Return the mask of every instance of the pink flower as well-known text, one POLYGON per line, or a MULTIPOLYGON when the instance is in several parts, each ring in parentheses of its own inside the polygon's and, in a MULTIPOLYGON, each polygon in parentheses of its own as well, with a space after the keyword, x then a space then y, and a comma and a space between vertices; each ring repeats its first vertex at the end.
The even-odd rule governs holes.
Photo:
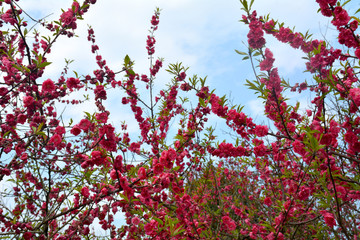
POLYGON ((148 51, 148 55, 150 55, 154 54, 155 51, 154 46, 156 42, 155 38, 150 36, 148 36, 148 38, 146 42, 147 45, 146 48, 148 51))
POLYGON ((65 128, 61 126, 58 126, 57 128, 56 126, 55 133, 61 135, 65 134, 65 128))
POLYGON ((72 78, 68 78, 66 82, 66 84, 69 89, 77 88, 81 87, 78 85, 80 84, 80 80, 76 78, 70 77, 72 78))
POLYGON ((307 200, 310 194, 310 189, 307 187, 302 186, 301 189, 301 190, 298 195, 298 196, 300 200, 307 200))
POLYGON ((58 134, 56 134, 52 136, 50 140, 50 143, 53 143, 55 145, 59 145, 61 143, 62 139, 60 135, 58 134))
POLYGON ((91 160, 90 158, 91 163, 97 165, 95 166, 100 166, 106 164, 108 164, 109 160, 110 159, 105 156, 104 156, 102 152, 98 151, 93 151, 91 154, 91 160))
POLYGON ((360 106, 360 89, 358 88, 353 88, 349 90, 349 95, 354 102, 357 106, 360 106))
POLYGON ((269 240, 275 240, 275 236, 274 232, 272 232, 266 236, 266 239, 269 240))
POLYGON ((355 55, 359 60, 360 58, 360 48, 357 48, 355 51, 355 55))
POLYGON ((154 175, 157 175, 163 172, 164 170, 164 165, 159 163, 157 164, 155 164, 155 166, 153 168, 154 175))
POLYGON ((262 137, 267 135, 268 133, 268 128, 267 126, 257 125, 255 128, 255 133, 258 137, 262 137))
POLYGON ((154 76, 156 75, 162 66, 162 61, 158 60, 156 60, 155 64, 150 70, 151 75, 154 76))
POLYGON ((272 204, 272 199, 271 201, 270 197, 266 197, 264 200, 264 204, 268 206, 271 206, 272 204))
POLYGON ((30 232, 26 232, 23 234, 23 238, 26 240, 30 240, 32 237, 32 233, 30 232))
POLYGON ((94 88, 95 100, 100 99, 106 100, 107 99, 107 95, 103 85, 97 85, 95 89, 94 88))
POLYGON ((158 222, 156 222, 153 218, 150 222, 145 225, 144 224, 144 229, 146 234, 149 235, 156 233, 157 229, 158 222))
POLYGON ((222 219, 225 229, 229 230, 230 231, 234 231, 236 229, 236 225, 235 221, 228 216, 223 216, 222 219))
POLYGON ((177 156, 177 154, 175 150, 171 148, 169 150, 165 151, 163 151, 160 158, 159 157, 159 162, 165 166, 166 168, 171 169, 173 167, 173 163, 177 156))
POLYGON ((100 141, 100 145, 106 149, 108 151, 116 151, 116 149, 117 145, 115 140, 114 138, 110 138, 108 139, 104 139, 100 141))
POLYGON ((99 122, 104 123, 106 123, 108 119, 108 114, 105 112, 101 112, 103 113, 98 113, 96 114, 96 118, 99 122))
POLYGON ((23 99, 24 107, 28 107, 32 106, 32 105, 34 102, 34 98, 31 96, 25 96, 23 99))
POLYGON ((99 133, 101 137, 99 138, 103 139, 100 141, 100 145, 109 151, 115 151, 116 149, 117 144, 116 143, 116 137, 114 133, 114 127, 109 124, 107 125, 105 125, 99 129, 99 133))
POLYGON ((154 27, 155 26, 159 24, 158 16, 157 15, 153 15, 152 18, 151 23, 154 27))
POLYGON ((80 129, 86 131, 84 132, 88 131, 91 124, 91 122, 87 119, 82 119, 78 125, 78 126, 80 129))
POLYGON ((273 66, 273 64, 275 60, 273 57, 273 55, 271 51, 267 48, 265 50, 265 59, 261 62, 260 63, 260 70, 263 71, 267 71, 271 70, 271 69, 273 66))
POLYGON ((185 80, 186 76, 186 73, 185 72, 181 72, 179 75, 179 77, 180 79, 178 80, 185 80))
POLYGON ((131 224, 138 225, 140 223, 140 219, 138 217, 134 217, 135 218, 132 218, 131 222, 133 223, 131 224))
POLYGON ((42 84, 42 90, 43 92, 47 92, 52 93, 55 89, 56 87, 54 83, 51 79, 49 79, 45 80, 42 84))
POLYGON ((5 87, 0 87, 0 96, 7 96, 5 95, 9 92, 7 88, 5 87))
POLYGON ((65 26, 71 27, 72 29, 76 29, 77 25, 76 24, 76 18, 74 12, 73 13, 72 9, 68 9, 68 11, 64 12, 61 14, 60 19, 64 25, 65 26))
POLYGON ((4 22, 7 22, 11 24, 12 25, 14 25, 17 21, 13 14, 12 15, 12 11, 10 8, 7 12, 6 10, 6 13, 2 14, 0 17, 4 22))
POLYGON ((68 25, 72 23, 74 16, 74 15, 73 11, 69 9, 68 11, 62 13, 60 17, 60 20, 66 25, 68 25))
POLYGON ((114 169, 110 171, 110 175, 111 179, 115 180, 121 177, 122 176, 120 171, 118 171, 114 169))
POLYGON ((48 43, 46 41, 42 40, 40 41, 41 45, 41 48, 45 51, 47 48, 47 53, 50 53, 51 51, 49 47, 48 49, 48 43))
POLYGON ((89 187, 84 187, 81 189, 81 193, 85 198, 89 198, 90 194, 90 192, 88 188, 89 187))
POLYGON ((326 211, 321 211, 322 216, 323 215, 325 223, 330 227, 332 227, 336 226, 336 221, 333 214, 326 211))
POLYGON ((76 136, 80 134, 81 132, 81 130, 78 125, 75 125, 70 131, 72 134, 76 136))
POLYGON ((103 188, 102 190, 101 188, 101 194, 103 195, 107 195, 108 193, 108 192, 107 188, 103 188))
POLYGON ((79 11, 80 7, 79 3, 75 1, 72 3, 72 9, 74 9, 74 13, 77 13, 79 11))
POLYGON ((141 179, 146 179, 146 171, 144 167, 140 167, 138 171, 138 177, 141 179))
POLYGON ((24 114, 19 114, 17 118, 17 122, 21 124, 24 124, 27 119, 27 116, 24 114))
POLYGON ((332 21, 333 25, 338 27, 346 25, 349 22, 350 18, 350 17, 346 11, 342 7, 338 6, 336 6, 333 12, 335 16, 335 17, 332 21))
POLYGON ((262 24, 259 20, 255 19, 249 23, 249 26, 250 30, 247 36, 248 38, 248 42, 250 47, 255 49, 260 48, 266 43, 265 39, 263 37, 264 34, 262 28, 262 24))

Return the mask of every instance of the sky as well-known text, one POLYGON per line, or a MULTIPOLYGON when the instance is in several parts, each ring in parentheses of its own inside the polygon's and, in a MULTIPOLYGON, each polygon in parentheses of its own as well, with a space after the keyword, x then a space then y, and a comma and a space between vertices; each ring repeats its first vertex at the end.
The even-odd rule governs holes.
MULTIPOLYGON (((164 67, 171 63, 181 62, 189 67, 188 76, 195 74, 201 77, 207 76, 207 84, 221 96, 227 94, 233 103, 245 106, 244 111, 254 118, 262 120, 262 101, 256 98, 256 94, 243 85, 246 79, 253 80, 254 76, 249 61, 242 61, 242 56, 236 54, 234 50, 247 51, 246 45, 248 28, 240 20, 243 13, 239 0, 218 1, 214 0, 140 0, 125 1, 119 0, 104 0, 92 5, 89 12, 84 15, 85 20, 79 21, 77 33, 80 37, 71 39, 63 38, 58 40, 47 60, 53 62, 45 72, 44 78, 57 78, 62 70, 65 58, 75 60, 69 67, 80 74, 90 73, 96 68, 94 57, 90 51, 90 45, 87 41, 87 25, 92 26, 100 49, 100 53, 110 66, 115 70, 121 70, 124 57, 127 53, 135 63, 135 71, 140 74, 148 73, 149 65, 145 47, 145 43, 150 25, 150 20, 155 8, 160 7, 161 11, 159 28, 155 36, 157 41, 155 56, 165 58, 164 67)), ((285 26, 296 27, 296 31, 305 32, 309 30, 316 37, 321 39, 325 37, 335 39, 328 26, 329 20, 317 13, 318 5, 314 0, 291 1, 285 0, 255 0, 254 7, 260 16, 270 13, 272 18, 285 22, 285 26)), ((276 59, 275 66, 279 68, 279 74, 293 82, 303 82, 307 76, 302 73, 305 69, 302 51, 294 50, 284 44, 276 42, 270 37, 267 45, 273 52, 276 59)), ((19 3, 23 9, 36 19, 50 15, 47 20, 57 19, 61 12, 61 8, 65 10, 70 7, 72 0, 57 1, 53 0, 27 0, 19 3)), ((108 105, 110 109, 118 109, 119 93, 114 93, 109 99, 108 105)), ((170 80, 171 76, 162 70, 157 79, 158 86, 162 86, 170 80)), ((125 110, 113 111, 122 113, 112 115, 114 121, 129 119, 131 114, 125 110)), ((79 116, 79 110, 84 110, 84 106, 68 109, 67 114, 75 118, 79 116)), ((88 104, 85 108, 90 110, 92 106, 88 104)), ((136 130, 137 126, 129 126, 136 130)), ((300 97, 295 94, 294 99, 300 97)), ((297 99, 305 103, 303 99, 297 99)))

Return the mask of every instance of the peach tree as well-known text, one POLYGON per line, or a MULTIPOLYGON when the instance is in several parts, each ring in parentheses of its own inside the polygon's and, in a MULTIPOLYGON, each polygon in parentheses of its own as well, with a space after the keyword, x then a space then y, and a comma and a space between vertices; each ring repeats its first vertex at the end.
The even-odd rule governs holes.
POLYGON ((245 84, 264 101, 264 113, 272 124, 268 126, 257 124, 243 112, 241 106, 231 104, 206 85, 205 78, 186 77, 187 68, 179 63, 168 65, 171 81, 159 91, 156 78, 163 65, 163 59, 155 57, 155 33, 158 29, 160 12, 157 8, 150 22, 150 33, 145 42, 150 65, 149 73, 138 73, 130 56, 125 56, 121 69, 111 69, 100 53, 94 30, 89 26, 87 39, 98 68, 81 74, 69 73, 66 64, 61 75, 55 78, 43 78, 44 73, 50 64, 47 60, 58 38, 74 38, 78 23, 97 0, 76 1, 54 21, 29 19, 42 27, 34 32, 20 1, 2 0, 0 44, 1 77, 0 84, 0 181, 5 187, 1 190, 0 209, 0 237, 4 239, 253 239, 355 239, 359 236, 360 163, 359 118, 360 90, 358 75, 360 52, 360 40, 356 32, 360 20, 346 11, 346 3, 334 0, 317 0, 322 14, 330 18, 338 33, 339 49, 334 48, 324 41, 311 39, 310 35, 296 32, 268 16, 260 17, 251 8, 254 1, 240 0, 244 13, 241 21, 249 26, 247 51, 238 53, 251 61, 256 79, 245 84), (314 78, 300 83, 287 82, 280 77, 272 52, 266 46, 265 34, 272 35, 279 41, 303 52, 306 59, 306 68, 314 78), (130 134, 125 122, 119 127, 112 123, 113 112, 105 107, 109 92, 115 89, 119 94, 118 102, 131 110, 139 129, 137 136, 130 134), (66 121, 59 104, 81 105, 90 98, 93 103, 94 112, 84 112, 79 121, 66 121), (297 91, 306 96, 314 96, 304 113, 286 98, 287 91, 297 91), (227 125, 232 137, 223 140, 218 135, 211 116, 227 125), (92 94, 85 98, 78 97, 86 91, 92 94), (107 233, 99 236, 99 228, 107 233))

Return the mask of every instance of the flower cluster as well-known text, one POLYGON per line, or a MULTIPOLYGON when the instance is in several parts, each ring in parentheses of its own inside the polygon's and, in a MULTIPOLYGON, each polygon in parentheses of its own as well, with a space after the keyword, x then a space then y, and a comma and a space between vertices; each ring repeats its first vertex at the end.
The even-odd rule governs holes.
POLYGON ((256 11, 254 11, 250 18, 250 21, 249 26, 250 30, 247 36, 249 45, 251 48, 256 49, 261 48, 265 43, 266 42, 264 36, 263 38, 264 33, 263 30, 263 26, 262 22, 258 19, 256 17, 256 11))

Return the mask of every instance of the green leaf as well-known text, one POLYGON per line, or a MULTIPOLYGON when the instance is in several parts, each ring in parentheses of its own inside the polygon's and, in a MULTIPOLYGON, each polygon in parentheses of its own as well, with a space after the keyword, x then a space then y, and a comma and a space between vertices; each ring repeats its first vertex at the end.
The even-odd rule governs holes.
POLYGON ((344 2, 341 6, 343 7, 352 0, 348 0, 344 2))
POLYGON ((254 0, 251 0, 251 1, 249 6, 250 10, 254 2, 254 0))
POLYGON ((89 120, 91 120, 91 114, 88 112, 84 112, 89 120))
POLYGON ((38 67, 40 68, 44 68, 52 63, 50 62, 45 62, 41 63, 38 67))
POLYGON ((254 58, 256 56, 258 56, 262 54, 258 51, 257 51, 253 54, 254 58))
POLYGON ((235 49, 235 52, 241 55, 248 55, 248 53, 242 52, 235 49))
POLYGON ((30 72, 30 70, 24 66, 20 66, 16 64, 11 65, 18 70, 22 72, 24 69, 28 72, 30 72))
POLYGON ((39 135, 44 137, 44 139, 47 139, 47 135, 43 132, 42 131, 40 132, 36 132, 36 135, 39 135))
POLYGON ((248 4, 246 0, 244 0, 240 2, 243 4, 243 5, 246 12, 248 12, 249 11, 248 6, 248 4))
POLYGON ((360 12, 360 7, 359 9, 353 14, 358 14, 356 13, 360 12))
POLYGON ((130 57, 127 55, 126 55, 124 60, 125 66, 129 65, 130 61, 130 57))
POLYGON ((160 225, 163 225, 163 221, 161 219, 154 217, 153 219, 157 221, 160 225))
POLYGON ((90 179, 91 175, 96 171, 94 170, 87 169, 87 170, 84 175, 85 175, 85 179, 90 179))
POLYGON ((129 74, 134 76, 135 74, 135 73, 132 69, 128 69, 128 72, 129 74))
POLYGON ((199 102, 202 107, 206 107, 205 101, 201 98, 199 98, 199 102))
POLYGON ((182 225, 180 226, 176 229, 175 230, 171 235, 172 237, 173 235, 173 237, 178 235, 185 231, 186 230, 182 228, 182 225))

